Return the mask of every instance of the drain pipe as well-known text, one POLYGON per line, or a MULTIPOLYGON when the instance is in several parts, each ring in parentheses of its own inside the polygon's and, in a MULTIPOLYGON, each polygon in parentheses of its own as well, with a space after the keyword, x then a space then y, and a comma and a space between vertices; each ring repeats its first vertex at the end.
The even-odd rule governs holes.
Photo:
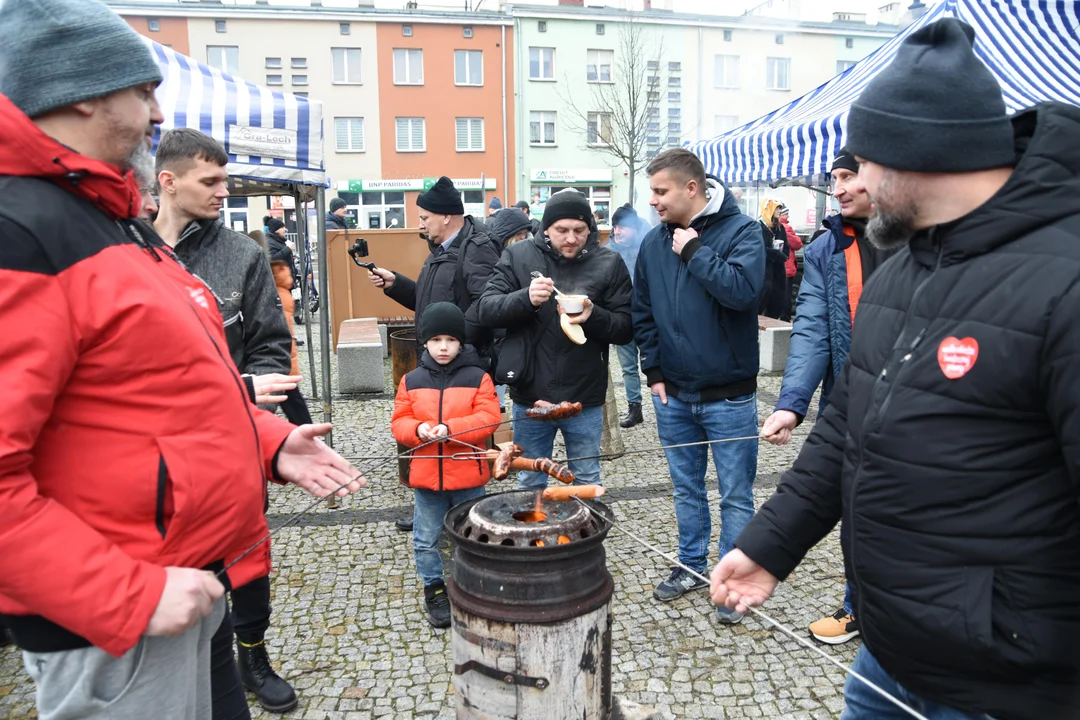
POLYGON ((501 53, 502 97, 502 137, 503 159, 503 176, 504 182, 503 195, 506 199, 506 207, 510 207, 509 182, 508 184, 509 172, 508 152, 507 103, 506 51, 506 25, 501 25, 501 41, 500 45, 501 53))

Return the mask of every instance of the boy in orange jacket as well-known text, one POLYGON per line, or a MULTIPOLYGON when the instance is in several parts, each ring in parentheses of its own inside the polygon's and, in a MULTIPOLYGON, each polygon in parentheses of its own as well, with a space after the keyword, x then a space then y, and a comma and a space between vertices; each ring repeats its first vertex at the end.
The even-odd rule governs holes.
MULTIPOLYGON (((486 371, 486 365, 472 347, 464 345, 466 321, 463 312, 453 303, 442 302, 429 305, 421 315, 418 328, 426 349, 416 369, 404 376, 398 388, 392 420, 392 431, 398 442, 409 447, 450 435, 465 443, 483 447, 494 433, 501 417, 493 383, 486 371)), ((469 447, 450 441, 432 444, 416 451, 412 456, 409 481, 414 490, 414 548, 417 571, 424 585, 424 609, 429 623, 436 628, 450 627, 450 606, 443 578, 442 562, 437 547, 445 514, 452 506, 485 495, 484 485, 491 479, 487 460, 456 460, 439 457, 459 452, 470 452, 469 447)))

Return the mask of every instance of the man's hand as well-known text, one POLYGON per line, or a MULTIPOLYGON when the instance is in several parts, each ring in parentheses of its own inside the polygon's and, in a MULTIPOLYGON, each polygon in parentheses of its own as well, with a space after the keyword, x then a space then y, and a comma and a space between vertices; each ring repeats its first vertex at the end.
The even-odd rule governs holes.
POLYGON ((333 426, 328 423, 298 426, 288 437, 278 452, 277 461, 277 473, 283 479, 299 486, 316 497, 325 497, 334 492, 340 497, 344 497, 366 485, 366 481, 352 465, 319 439, 329 433, 333 426))
POLYGON ((564 314, 568 315, 568 322, 571 324, 575 324, 579 325, 587 321, 591 316, 594 306, 591 300, 586 297, 583 303, 583 312, 575 314, 566 314, 563 307, 559 304, 558 311, 560 315, 564 314))
POLYGON ((680 255, 684 247, 689 241, 698 237, 697 231, 693 229, 678 228, 673 233, 673 250, 676 255, 680 255))
POLYGON ((651 394, 660 398, 663 405, 667 404, 668 400, 665 383, 662 381, 650 385, 651 394))
POLYGON ((433 439, 446 439, 449 435, 449 430, 447 426, 443 424, 439 424, 432 428, 431 433, 433 439))
POLYGON ((374 270, 368 270, 369 281, 375 286, 382 289, 388 289, 392 287, 396 277, 394 273, 385 269, 376 267, 374 270))
POLYGON ((539 307, 549 300, 553 294, 554 288, 553 281, 549 278, 543 276, 538 278, 533 278, 529 287, 529 300, 534 307, 539 307))
POLYGON ((195 627, 201 619, 209 615, 215 602, 224 595, 225 590, 223 586, 212 573, 202 570, 178 567, 166 567, 166 580, 163 592, 144 635, 151 636, 178 636, 195 627))
POLYGON ((771 595, 778 584, 778 579, 756 563, 738 549, 733 549, 724 556, 710 575, 710 593, 714 604, 742 614, 746 613, 749 607, 761 606, 771 595))
POLYGON ((786 444, 790 441, 792 434, 798 423, 798 416, 793 412, 786 410, 777 410, 767 419, 762 428, 761 434, 767 441, 776 446, 781 446, 786 444))
POLYGON ((251 376, 255 394, 255 404, 281 403, 288 398, 282 393, 296 389, 302 377, 298 375, 292 376, 276 373, 251 376))

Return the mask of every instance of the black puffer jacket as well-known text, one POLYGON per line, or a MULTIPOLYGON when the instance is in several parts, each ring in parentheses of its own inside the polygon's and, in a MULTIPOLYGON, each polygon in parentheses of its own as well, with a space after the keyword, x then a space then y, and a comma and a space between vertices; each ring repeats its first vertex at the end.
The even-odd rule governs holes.
POLYGON ((592 234, 577 258, 567 259, 555 252, 543 234, 515 244, 505 250, 478 305, 478 321, 487 328, 506 328, 506 342, 512 342, 515 336, 525 338, 532 348, 528 371, 521 381, 511 386, 511 396, 515 403, 531 405, 540 398, 554 403, 565 401, 582 402, 586 407, 602 405, 606 396, 609 344, 622 345, 632 340, 631 307, 632 282, 624 262, 616 252, 598 245, 598 235, 594 224, 592 234), (587 339, 585 345, 575 345, 562 331, 554 298, 537 309, 530 303, 528 292, 534 270, 552 279, 556 287, 565 292, 587 295, 595 305, 591 316, 582 326, 587 339))
POLYGON ((450 302, 456 304, 466 315, 466 341, 474 346, 483 356, 489 352, 491 334, 479 326, 473 306, 483 292, 501 252, 501 246, 489 232, 485 225, 470 216, 464 216, 464 225, 448 249, 442 253, 439 245, 429 242, 432 252, 425 260, 418 277, 415 281, 396 272, 393 286, 383 291, 386 295, 419 315, 428 305, 438 302, 450 302))
POLYGON ((923 232, 872 276, 861 298, 849 362, 792 470, 736 543, 746 554, 782 579, 841 518, 847 577, 857 591, 856 611, 866 646, 890 674, 913 692, 942 703, 1003 720, 1080 718, 1080 322, 1080 108, 1049 103, 1013 118, 1020 158, 1010 180, 988 203, 955 222, 923 232))

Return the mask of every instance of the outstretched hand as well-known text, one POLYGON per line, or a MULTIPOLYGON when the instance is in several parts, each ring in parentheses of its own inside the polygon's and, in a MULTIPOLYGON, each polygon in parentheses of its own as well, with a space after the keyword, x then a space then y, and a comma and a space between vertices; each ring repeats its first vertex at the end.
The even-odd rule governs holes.
POLYGON ((744 614, 752 607, 760 606, 771 596, 779 582, 777 578, 748 557, 741 550, 735 549, 726 554, 710 575, 710 593, 714 604, 744 614))
POLYGON ((325 497, 335 492, 340 497, 344 497, 366 485, 366 480, 360 475, 359 471, 320 439, 333 429, 330 423, 299 426, 293 430, 279 450, 276 468, 280 478, 299 486, 316 497, 325 497))

